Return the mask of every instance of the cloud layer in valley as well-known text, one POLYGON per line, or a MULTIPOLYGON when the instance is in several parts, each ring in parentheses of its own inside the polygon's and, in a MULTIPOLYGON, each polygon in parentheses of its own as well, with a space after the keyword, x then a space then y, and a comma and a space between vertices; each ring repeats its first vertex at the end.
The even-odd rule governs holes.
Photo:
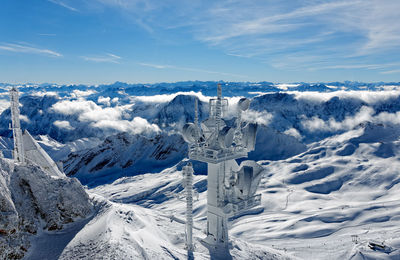
MULTIPOLYGON (((81 98, 77 100, 62 100, 53 105, 51 109, 52 111, 66 115, 76 115, 79 122, 87 122, 93 127, 105 130, 114 130, 122 132, 127 132, 135 134, 159 132, 160 130, 158 126, 154 124, 150 124, 146 119, 139 117, 130 118, 129 112, 132 106, 133 105, 129 105, 110 107, 102 107, 92 101, 81 98)), ((67 129, 72 128, 67 121, 56 121, 54 124, 58 127, 67 129)))

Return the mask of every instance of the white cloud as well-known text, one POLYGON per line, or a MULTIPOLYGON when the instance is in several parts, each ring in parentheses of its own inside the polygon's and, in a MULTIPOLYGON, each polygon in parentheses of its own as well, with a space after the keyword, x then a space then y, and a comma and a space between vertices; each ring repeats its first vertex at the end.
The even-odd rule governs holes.
POLYGON ((97 109, 101 109, 101 107, 100 107, 92 101, 87 101, 83 99, 78 99, 80 100, 75 100, 73 101, 69 100, 65 100, 55 103, 51 108, 53 111, 66 115, 82 114, 83 113, 92 111, 97 109))
POLYGON ((19 118, 20 118, 21 121, 25 121, 26 123, 30 123, 30 122, 29 118, 25 115, 20 114, 19 118))
MULTIPOLYGON (((111 105, 110 101, 111 99, 112 98, 108 97, 99 96, 97 102, 104 105, 109 106, 111 105)), ((117 100, 118 102, 118 99, 117 100)))
POLYGON ((10 107, 10 102, 9 100, 1 99, 0 100, 0 113, 1 113, 6 109, 10 107))
POLYGON ((246 110, 248 111, 244 111, 242 115, 242 119, 245 121, 255 123, 262 125, 268 125, 272 119, 273 115, 265 111, 258 112, 260 111, 246 110))
MULTIPOLYGON (((93 0, 88 4, 81 3, 88 1, 70 0, 63 0, 63 3, 75 3, 92 10, 114 8, 123 13, 123 16, 157 37, 156 33, 162 29, 172 31, 177 29, 189 34, 195 39, 220 50, 228 55, 249 58, 266 63, 277 68, 318 70, 338 67, 371 70, 377 70, 374 63, 379 58, 369 55, 382 53, 381 57, 388 61, 396 61, 397 56, 391 57, 385 54, 389 50, 397 50, 400 46, 400 24, 398 20, 398 12, 400 5, 399 0, 377 0, 365 1, 359 0, 349 1, 341 0, 273 1, 265 1, 253 0, 241 1, 223 0, 217 1, 147 0, 93 0)), ((170 65, 143 63, 140 65, 161 69, 185 69, 170 65)), ((176 41, 176 35, 171 33, 171 38, 163 37, 167 41, 176 41)), ((186 69, 198 71, 198 69, 188 68, 186 69)))
POLYGON ((76 98, 80 98, 84 97, 94 94, 98 93, 97 92, 97 91, 89 89, 90 90, 83 91, 76 89, 70 94, 71 97, 76 98))
POLYGON ((292 136, 299 140, 303 139, 302 138, 302 137, 298 131, 299 130, 297 130, 294 128, 289 128, 291 129, 286 129, 288 130, 284 131, 284 134, 292 136))
POLYGON ((77 12, 79 11, 75 8, 71 6, 60 0, 47 0, 50 2, 58 5, 67 9, 71 11, 77 12))
POLYGON ((400 124, 400 112, 392 113, 384 112, 374 115, 375 111, 371 108, 364 105, 354 116, 347 116, 344 120, 339 122, 332 118, 326 121, 323 120, 315 116, 310 119, 306 118, 301 123, 304 128, 312 132, 326 132, 347 131, 355 129, 358 126, 363 123, 370 122, 378 124, 400 124))
POLYGON ((290 84, 280 83, 282 84, 278 84, 274 86, 276 87, 283 90, 288 90, 288 89, 296 87, 300 85, 301 84, 290 84))
POLYGON ((325 121, 315 116, 310 119, 306 119, 301 122, 302 126, 306 129, 312 132, 317 131, 326 132, 332 132, 344 130, 351 130, 360 124, 373 120, 373 115, 374 111, 371 107, 363 106, 358 113, 353 116, 347 116, 344 120, 339 122, 332 118, 327 121, 325 121))
POLYGON ((81 121, 96 121, 107 120, 109 121, 120 120, 122 116, 123 108, 121 107, 112 108, 112 107, 101 108, 101 107, 96 105, 95 109, 87 111, 83 112, 85 113, 80 114, 78 119, 81 121))
POLYGON ((173 66, 169 65, 163 65, 157 64, 147 63, 139 62, 141 63, 137 63, 142 66, 154 68, 159 69, 175 68, 173 66))
POLYGON ((400 74, 400 69, 394 69, 396 70, 392 70, 381 72, 381 74, 400 74))
POLYGON ((54 91, 33 91, 35 92, 31 92, 30 95, 35 96, 41 96, 39 97, 48 96, 58 96, 58 93, 54 91))
POLYGON ((294 94, 296 99, 300 100, 303 99, 308 100, 312 100, 316 102, 324 102, 329 100, 334 97, 338 97, 341 99, 347 98, 352 99, 356 98, 369 104, 373 104, 379 102, 385 102, 392 98, 396 98, 400 96, 400 92, 396 90, 380 91, 349 91, 340 90, 340 91, 320 93, 322 92, 310 92, 290 91, 286 93, 294 94))
MULTIPOLYGON (((263 16, 257 11, 255 16, 251 16, 243 17, 244 14, 250 11, 245 5, 234 3, 226 1, 221 4, 225 8, 213 10, 212 13, 218 17, 222 17, 221 21, 224 22, 225 28, 224 30, 222 26, 217 26, 216 30, 210 36, 205 38, 206 41, 211 41, 217 43, 223 40, 228 40, 236 37, 254 34, 262 34, 262 35, 295 30, 300 27, 304 27, 305 23, 293 23, 293 20, 303 18, 321 15, 354 5, 354 2, 336 2, 307 5, 290 11, 272 14, 263 16), (227 9, 232 12, 233 15, 237 14, 241 15, 236 19, 227 19, 227 9)), ((267 9, 271 5, 259 5, 259 9, 267 9)))
POLYGON ((3 43, 5 44, 0 44, 0 51, 6 51, 10 52, 23 53, 40 54, 49 56, 54 57, 62 57, 63 55, 57 52, 51 50, 38 48, 27 45, 16 44, 10 43, 3 43))
POLYGON ((140 117, 136 117, 131 120, 132 121, 124 120, 109 120, 103 119, 96 122, 92 123, 92 126, 95 127, 103 129, 111 129, 123 132, 129 132, 134 134, 159 132, 160 130, 158 126, 154 124, 150 124, 146 119, 140 117))
POLYGON ((400 112, 392 113, 384 112, 382 112, 376 116, 374 121, 379 123, 394 124, 400 124, 400 112))
POLYGON ((107 53, 106 55, 94 56, 82 56, 82 57, 85 61, 98 62, 103 62, 114 63, 119 64, 119 60, 123 58, 113 54, 107 53))
MULTIPOLYGON (((63 100, 53 105, 51 109, 55 112, 67 115, 77 115, 79 122, 89 123, 90 126, 108 131, 120 131, 129 132, 134 134, 159 132, 160 130, 158 126, 154 124, 150 124, 146 119, 139 117, 135 117, 131 120, 129 120, 129 115, 125 113, 131 109, 132 105, 128 105, 112 107, 107 107, 103 108, 92 101, 81 99, 76 100, 63 100)), ((65 123, 58 122, 54 124, 60 127, 65 126, 65 123)))
POLYGON ((69 121, 62 121, 58 120, 53 123, 56 127, 57 127, 61 129, 71 130, 76 129, 70 125, 69 121))
MULTIPOLYGON (((377 52, 400 46, 400 26, 398 22, 398 10, 400 5, 398 1, 387 0, 381 1, 308 1, 286 4, 285 1, 261 4, 257 1, 251 1, 244 3, 237 1, 222 1, 215 4, 221 8, 210 8, 209 20, 200 24, 200 38, 205 41, 232 51, 236 54, 243 55, 253 55, 273 54, 278 50, 283 50, 287 53, 294 53, 301 57, 304 63, 305 56, 314 56, 315 61, 325 61, 334 55, 336 60, 328 63, 333 64, 349 55, 363 55, 373 52, 377 52), (350 33, 354 36, 346 45, 338 45, 331 40, 345 36, 350 33), (313 47, 317 43, 326 48, 297 48, 303 46, 313 47), (299 41, 299 33, 302 39, 293 46, 292 42, 299 41), (299 55, 299 51, 304 55, 299 55)), ((285 58, 279 55, 280 60, 285 58)))
POLYGON ((111 101, 111 103, 116 104, 118 104, 119 100, 119 98, 118 97, 114 97, 111 101))
POLYGON ((179 95, 190 95, 197 96, 201 102, 208 102, 211 97, 205 96, 200 92, 197 92, 191 91, 189 92, 179 92, 172 94, 165 94, 149 96, 137 96, 133 98, 142 102, 161 103, 169 102, 179 95))

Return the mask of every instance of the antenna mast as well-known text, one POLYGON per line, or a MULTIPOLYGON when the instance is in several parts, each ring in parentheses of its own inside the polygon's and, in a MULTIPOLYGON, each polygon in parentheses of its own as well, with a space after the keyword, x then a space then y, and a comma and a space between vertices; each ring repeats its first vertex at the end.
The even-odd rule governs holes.
POLYGON ((12 124, 13 136, 14 144, 13 157, 16 161, 24 164, 25 162, 25 157, 22 136, 22 131, 20 125, 20 120, 19 115, 20 117, 19 104, 19 93, 16 87, 12 87, 10 91, 10 97, 11 105, 10 103, 11 110, 12 124))
POLYGON ((215 116, 216 126, 216 130, 218 131, 220 130, 221 122, 222 104, 222 92, 221 85, 222 84, 218 83, 217 92, 216 109, 215 116))
MULTIPOLYGON (((203 121, 199 127, 197 110, 198 106, 195 101, 195 123, 188 123, 183 127, 182 134, 185 141, 189 143, 189 159, 208 163, 207 191, 207 237, 201 242, 211 250, 218 248, 217 250, 228 251, 229 238, 228 237, 228 218, 239 215, 247 210, 260 204, 261 198, 261 194, 256 194, 256 190, 260 181, 263 168, 254 161, 244 161, 239 166, 235 159, 247 157, 248 153, 254 149, 256 135, 257 125, 250 123, 243 124, 241 118, 241 113, 249 108, 250 100, 243 98, 239 101, 238 106, 239 112, 236 126, 232 127, 228 125, 228 121, 223 118, 223 108, 228 108, 228 100, 222 98, 221 84, 218 84, 216 99, 211 99, 209 103, 209 118, 203 121)), ((192 218, 189 213, 192 209, 188 208, 187 223, 192 224, 192 218)), ((189 168, 185 168, 186 174, 189 178, 189 168)), ((187 198, 191 198, 189 193, 187 198)), ((188 183, 191 179, 187 179, 188 183)))
POLYGON ((193 168, 191 163, 190 162, 185 166, 183 168, 184 180, 185 184, 186 196, 186 203, 187 201, 186 208, 186 247, 189 252, 192 252, 194 248, 193 245, 193 168))

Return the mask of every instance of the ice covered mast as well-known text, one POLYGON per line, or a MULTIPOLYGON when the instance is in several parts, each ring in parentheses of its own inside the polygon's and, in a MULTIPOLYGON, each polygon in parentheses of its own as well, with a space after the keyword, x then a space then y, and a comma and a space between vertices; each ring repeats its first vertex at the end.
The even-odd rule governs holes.
POLYGON ((19 115, 20 117, 19 104, 19 93, 16 87, 12 87, 10 91, 11 109, 12 124, 13 138, 14 144, 13 157, 16 161, 21 163, 25 163, 25 155, 23 142, 22 135, 22 131, 20 125, 20 120, 19 115))
POLYGON ((183 167, 184 181, 184 185, 186 192, 186 242, 186 246, 188 251, 193 251, 193 242, 192 238, 193 228, 193 170, 192 165, 189 161, 188 165, 187 165, 183 167))
POLYGON ((227 249, 229 240, 228 233, 227 218, 231 217, 260 203, 261 195, 255 193, 261 177, 262 167, 253 161, 243 161, 239 167, 235 159, 246 157, 249 151, 254 150, 257 126, 255 124, 242 122, 241 117, 241 113, 249 108, 250 102, 246 97, 239 100, 238 107, 238 116, 235 121, 234 125, 228 125, 228 122, 223 119, 224 112, 228 109, 228 100, 222 98, 222 92, 221 85, 218 84, 217 99, 211 99, 209 103, 209 118, 203 121, 199 127, 197 123, 188 123, 183 128, 182 134, 186 142, 189 142, 189 157, 190 159, 208 163, 207 206, 207 237, 203 242, 208 246, 215 248, 223 248, 227 249))
POLYGON ((36 141, 30 134, 26 129, 22 134, 19 115, 20 115, 19 106, 19 94, 17 89, 14 86, 10 91, 10 99, 11 103, 10 105, 11 109, 12 125, 14 145, 13 156, 15 161, 21 163, 33 164, 38 166, 47 173, 52 176, 59 177, 65 177, 64 173, 57 166, 57 165, 36 141))

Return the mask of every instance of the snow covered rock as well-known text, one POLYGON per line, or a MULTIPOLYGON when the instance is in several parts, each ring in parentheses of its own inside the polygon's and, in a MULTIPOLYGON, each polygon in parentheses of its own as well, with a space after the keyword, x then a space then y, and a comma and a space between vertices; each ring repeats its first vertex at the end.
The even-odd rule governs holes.
POLYGON ((63 225, 72 222, 78 218, 86 218, 92 211, 92 205, 88 196, 78 180, 71 178, 63 178, 51 177, 36 166, 27 166, 15 165, 12 161, 5 159, 0 159, 0 259, 17 259, 22 258, 30 246, 29 237, 36 234, 43 229, 48 231, 59 230, 63 228, 63 225))
POLYGON ((208 116, 208 104, 200 101, 196 96, 188 95, 177 95, 174 99, 162 106, 161 108, 155 117, 154 122, 161 126, 179 125, 182 127, 185 123, 194 121, 195 108, 194 110, 195 99, 198 99, 199 109, 199 119, 200 121, 208 116))
POLYGON ((249 159, 256 160, 279 160, 288 158, 306 151, 307 147, 301 142, 293 136, 281 133, 271 128, 260 125, 257 130, 256 143, 255 150, 249 153, 249 159))
POLYGON ((187 153, 187 146, 180 134, 169 134, 164 132, 151 137, 140 135, 132 135, 128 133, 122 133, 107 137, 103 143, 96 147, 78 152, 70 154, 64 162, 64 170, 67 175, 76 177, 84 184, 96 185, 112 181, 124 176, 131 176, 144 173, 161 171, 161 170, 174 165, 183 159, 187 153))

